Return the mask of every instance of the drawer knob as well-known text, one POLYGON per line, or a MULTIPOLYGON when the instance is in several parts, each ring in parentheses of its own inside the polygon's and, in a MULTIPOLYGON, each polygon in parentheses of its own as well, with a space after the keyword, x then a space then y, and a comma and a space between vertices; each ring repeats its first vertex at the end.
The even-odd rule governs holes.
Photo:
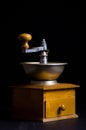
POLYGON ((65 105, 63 103, 60 107, 60 110, 64 111, 65 109, 65 105))

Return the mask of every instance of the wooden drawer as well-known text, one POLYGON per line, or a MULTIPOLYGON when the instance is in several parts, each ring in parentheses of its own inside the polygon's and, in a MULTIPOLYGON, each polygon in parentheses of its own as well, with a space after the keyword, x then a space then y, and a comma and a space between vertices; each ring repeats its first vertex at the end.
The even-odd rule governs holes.
POLYGON ((51 118, 61 116, 71 115, 75 113, 74 103, 75 104, 74 98, 69 98, 71 99, 63 99, 59 100, 47 101, 46 104, 46 118, 48 118, 53 117, 51 118))
POLYGON ((45 95, 45 106, 46 116, 45 114, 46 118, 53 118, 57 117, 62 116, 72 115, 75 114, 75 91, 73 90, 63 90, 65 91, 60 91, 46 92, 45 95))

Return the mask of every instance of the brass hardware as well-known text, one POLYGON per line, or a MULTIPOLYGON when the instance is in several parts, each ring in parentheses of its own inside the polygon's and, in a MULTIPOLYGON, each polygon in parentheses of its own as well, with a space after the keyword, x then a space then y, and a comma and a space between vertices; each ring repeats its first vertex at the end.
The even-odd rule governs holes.
POLYGON ((60 105, 57 111, 57 114, 61 114, 62 111, 65 111, 65 105, 63 104, 61 105, 60 105))
POLYGON ((65 109, 66 109, 64 104, 63 103, 60 107, 60 110, 65 111, 65 109))

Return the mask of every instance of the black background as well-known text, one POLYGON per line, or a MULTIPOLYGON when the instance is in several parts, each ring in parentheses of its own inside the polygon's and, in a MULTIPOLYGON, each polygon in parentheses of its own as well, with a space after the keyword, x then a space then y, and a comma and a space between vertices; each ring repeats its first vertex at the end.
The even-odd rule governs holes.
MULTIPOLYGON (((11 3, 6 5, 6 3, 2 5, 3 9, 1 9, 1 13, 0 18, 1 16, 0 25, 0 29, 1 35, 0 42, 0 110, 2 114, 3 112, 5 116, 8 111, 9 111, 10 99, 11 101, 9 94, 8 86, 13 85, 24 83, 26 82, 25 75, 22 69, 19 64, 20 62, 25 61, 38 61, 39 59, 39 55, 37 54, 32 54, 32 56, 28 54, 26 55, 22 55, 20 51, 20 46, 21 46, 17 38, 20 33, 28 33, 32 34, 32 40, 30 44, 31 47, 38 46, 39 46, 42 39, 43 38, 45 38, 48 46, 49 52, 48 61, 59 62, 57 61, 63 62, 67 62, 68 64, 65 68, 64 72, 60 77, 58 80, 59 82, 72 83, 80 85, 80 88, 77 89, 77 93, 76 97, 77 101, 77 111, 80 115, 80 112, 83 111, 84 107, 86 107, 84 99, 85 99, 85 86, 83 85, 81 87, 81 72, 84 68, 81 67, 81 42, 80 21, 80 8, 73 5, 73 9, 70 3, 69 9, 64 2, 63 2, 55 4, 57 3, 48 2, 50 3, 42 2, 38 4, 34 2, 30 3, 22 2, 20 3, 11 3)), ((83 83, 85 78, 83 76, 83 83)), ((83 112, 82 112, 82 116, 83 116, 83 112)))
POLYGON ((42 38, 45 38, 49 49, 48 61, 59 62, 67 62, 68 64, 64 74, 63 81, 61 80, 62 83, 65 79, 65 82, 71 82, 75 83, 80 84, 80 70, 81 72, 80 65, 81 48, 80 43, 80 31, 79 12, 79 8, 57 8, 54 10, 49 10, 48 7, 45 11, 45 7, 43 8, 39 8, 39 10, 35 11, 35 7, 33 13, 29 8, 28 10, 28 6, 23 5, 13 8, 11 7, 6 10, 1 18, 1 25, 0 23, 1 29, 1 48, 0 52, 1 68, 1 77, 0 77, 3 84, 6 81, 5 83, 9 84, 12 83, 21 82, 21 78, 25 75, 21 75, 20 69, 18 68, 19 63, 23 61, 38 61, 39 59, 39 54, 32 54, 31 58, 31 54, 23 55, 20 53, 20 48, 21 46, 18 40, 18 35, 21 33, 28 33, 32 34, 33 38, 30 44, 31 47, 38 46, 40 46, 40 41, 41 43, 42 38))

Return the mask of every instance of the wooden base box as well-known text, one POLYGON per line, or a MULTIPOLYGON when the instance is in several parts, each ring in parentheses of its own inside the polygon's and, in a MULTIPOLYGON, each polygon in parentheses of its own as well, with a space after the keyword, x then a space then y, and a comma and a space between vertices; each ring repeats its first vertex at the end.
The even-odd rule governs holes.
POLYGON ((77 118, 78 116, 76 113, 76 88, 80 86, 78 85, 66 83, 57 83, 59 84, 52 85, 48 85, 32 84, 34 85, 28 84, 24 85, 12 86, 10 87, 12 92, 12 118, 14 119, 23 120, 40 121, 44 122, 58 120, 73 118, 77 118))

